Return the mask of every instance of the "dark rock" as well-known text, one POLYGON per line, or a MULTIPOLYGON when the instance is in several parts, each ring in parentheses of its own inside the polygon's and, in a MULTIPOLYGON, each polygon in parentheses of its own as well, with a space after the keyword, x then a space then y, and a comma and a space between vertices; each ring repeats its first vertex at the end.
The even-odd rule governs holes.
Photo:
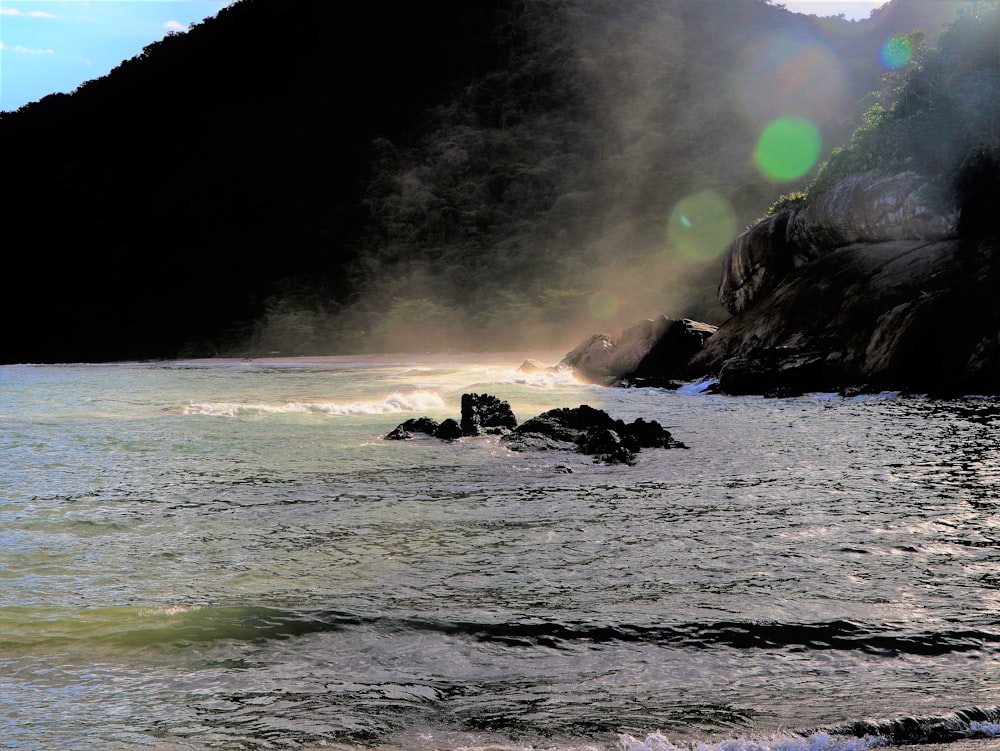
POLYGON ((407 431, 400 425, 384 436, 384 440, 409 440, 413 438, 412 432, 407 431))
POLYGON ((648 421, 642 418, 638 418, 626 427, 626 434, 641 448, 687 448, 684 444, 674 439, 670 433, 655 420, 648 421))
POLYGON ((437 429, 434 431, 433 436, 437 438, 450 441, 463 437, 464 433, 458 422, 451 418, 448 418, 440 423, 437 429))
POLYGON ((467 436, 476 436, 486 434, 504 434, 517 427, 517 420, 511 409, 509 403, 489 394, 466 393, 461 396, 461 432, 467 436))
POLYGON ((616 377, 611 373, 614 369, 612 353, 615 348, 611 338, 605 334, 594 334, 564 356, 558 367, 571 370, 582 380, 603 385, 610 385, 616 377))
POLYGON ((636 452, 622 445, 609 452, 602 453, 595 455, 594 463, 615 464, 625 464, 630 466, 636 464, 636 452))
POLYGON ((578 449, 580 453, 595 456, 595 461, 611 464, 626 464, 631 465, 635 463, 637 446, 634 441, 625 440, 614 431, 607 428, 591 428, 578 443, 578 449))
POLYGON ((612 452, 623 445, 623 439, 616 431, 603 427, 590 428, 577 442, 577 447, 581 454, 595 455, 612 452))
MULTIPOLYGON (((691 360, 691 370, 700 375, 718 374, 720 391, 732 394, 795 394, 807 391, 869 392, 887 389, 948 394, 1000 394, 1000 249, 981 213, 974 212, 973 232, 947 200, 940 184, 912 172, 884 176, 873 172, 846 179, 802 209, 768 217, 739 236, 727 252, 719 298, 734 314, 691 360)), ((964 195, 962 217, 976 203, 964 195)), ((986 169, 983 185, 999 177, 986 169)), ((1000 227, 993 211, 992 228, 1000 227)))
POLYGON ((720 391, 736 394, 801 393, 805 391, 836 391, 864 385, 868 390, 895 390, 957 394, 1000 394, 1000 348, 996 345, 1000 326, 1000 252, 995 243, 973 244, 959 240, 928 242, 911 240, 852 245, 834 250, 806 265, 793 269, 772 292, 725 323, 692 360, 692 368, 702 374, 718 374, 720 391))
POLYGON ((434 435, 439 427, 439 423, 431 418, 425 417, 408 419, 399 425, 384 437, 385 440, 407 440, 412 438, 414 433, 421 433, 430 435, 434 435))
POLYGON ((716 326, 687 319, 674 320, 663 317, 665 323, 658 338, 653 342, 652 346, 633 371, 623 377, 632 385, 677 387, 687 380, 689 374, 688 367, 690 361, 701 349, 705 341, 717 331, 716 326))
POLYGON ((793 267, 807 259, 796 258, 787 237, 788 221, 793 212, 783 212, 768 217, 749 228, 737 237, 728 249, 723 264, 722 277, 719 289, 719 300, 733 314, 745 309, 774 289, 793 267))
POLYGON ((956 238, 959 213, 956 207, 944 205, 942 191, 937 183, 918 173, 910 171, 888 175, 873 171, 848 177, 818 197, 805 208, 792 214, 788 227, 788 240, 792 247, 810 256, 817 257, 837 248, 858 243, 876 243, 894 241, 919 241, 930 242, 956 238))
POLYGON ((500 440, 513 451, 570 450, 601 457, 611 463, 632 463, 636 452, 643 448, 683 448, 683 444, 672 438, 671 434, 656 422, 639 419, 628 425, 586 404, 576 408, 562 408, 550 410, 526 421, 500 440), (630 452, 634 455, 629 459, 626 452, 630 452))
POLYGON ((516 438, 523 436, 541 436, 564 447, 575 447, 591 428, 604 428, 611 429, 624 424, 611 418, 608 414, 587 405, 582 405, 576 408, 559 408, 547 411, 522 423, 510 435, 500 439, 509 445, 516 443, 516 438))
POLYGON ((955 239, 959 214, 956 208, 942 207, 938 189, 933 182, 913 172, 886 175, 870 172, 846 178, 803 209, 783 212, 763 219, 738 236, 726 253, 719 293, 720 302, 736 315, 766 298, 795 269, 810 263, 840 248, 860 243, 873 244, 910 240, 918 244, 955 239))
POLYGON ((784 397, 801 395, 808 392, 825 390, 829 383, 826 353, 802 351, 791 347, 754 348, 744 354, 734 356, 724 362, 719 375, 719 387, 722 392, 732 395, 759 394, 784 397))
POLYGON ((571 370, 581 380, 602 385, 609 385, 626 380, 644 385, 662 385, 669 382, 682 382, 688 375, 687 365, 692 356, 699 351, 704 341, 715 331, 717 327, 687 319, 677 320, 661 316, 656 319, 647 319, 625 330, 616 338, 603 334, 594 335, 576 347, 563 358, 558 367, 571 370))

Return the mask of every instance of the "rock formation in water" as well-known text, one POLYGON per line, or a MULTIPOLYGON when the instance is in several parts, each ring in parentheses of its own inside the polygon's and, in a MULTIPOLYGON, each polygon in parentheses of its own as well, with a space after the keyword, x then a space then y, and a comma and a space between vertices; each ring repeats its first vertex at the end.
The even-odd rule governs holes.
POLYGON ((643 448, 687 448, 684 444, 674 439, 670 433, 657 422, 638 419, 628 424, 610 417, 607 413, 586 405, 575 408, 562 408, 550 410, 526 421, 500 440, 512 451, 567 450, 595 456, 595 460, 610 464, 620 463, 633 464, 637 453, 643 448))
POLYGON ((741 234, 727 250, 719 295, 734 315, 705 344, 691 362, 693 372, 718 375, 720 390, 733 394, 785 394, 856 388, 868 390, 896 389, 947 394, 1000 393, 1000 252, 996 239, 959 233, 960 212, 954 207, 940 208, 939 187, 911 172, 885 176, 869 173, 845 179, 805 208, 769 216, 741 234))
POLYGON ((461 402, 461 433, 466 436, 474 436, 488 434, 504 434, 517 427, 517 420, 508 402, 488 394, 467 393, 462 395, 461 402))
POLYGON ((657 422, 638 419, 629 424, 611 417, 603 411, 584 405, 574 408, 560 408, 547 411, 518 425, 508 403, 488 394, 463 394, 461 424, 450 418, 440 423, 428 417, 409 419, 384 436, 385 440, 409 440, 418 432, 446 440, 490 434, 499 434, 504 445, 511 450, 520 452, 550 450, 572 451, 596 457, 595 461, 610 464, 634 464, 638 452, 644 448, 687 448, 657 422))

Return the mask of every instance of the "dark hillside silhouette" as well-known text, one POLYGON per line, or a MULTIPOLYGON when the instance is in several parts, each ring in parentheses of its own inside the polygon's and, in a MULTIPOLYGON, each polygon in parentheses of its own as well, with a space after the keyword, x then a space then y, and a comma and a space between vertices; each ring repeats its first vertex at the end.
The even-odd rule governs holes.
MULTIPOLYGON (((717 262, 666 259, 661 248, 670 210, 683 197, 712 189, 725 197, 741 227, 794 185, 761 179, 748 155, 760 126, 749 114, 753 100, 781 87, 804 107, 807 93, 762 69, 753 93, 734 78, 754 44, 781 34, 821 46, 843 71, 836 98, 810 113, 823 134, 825 152, 846 139, 867 93, 879 85, 878 48, 886 36, 934 23, 921 0, 895 0, 870 24, 800 17, 760 0, 638 0, 579 3, 572 0, 431 1, 343 6, 321 0, 243 0, 185 33, 172 35, 70 95, 53 95, 1 117, 7 184, 2 362, 89 361, 250 352, 318 353, 390 347, 513 346, 532 334, 545 344, 575 339, 574 320, 604 294, 633 305, 621 315, 698 312, 710 318, 717 262)), ((932 3, 943 15, 965 3, 932 3)))

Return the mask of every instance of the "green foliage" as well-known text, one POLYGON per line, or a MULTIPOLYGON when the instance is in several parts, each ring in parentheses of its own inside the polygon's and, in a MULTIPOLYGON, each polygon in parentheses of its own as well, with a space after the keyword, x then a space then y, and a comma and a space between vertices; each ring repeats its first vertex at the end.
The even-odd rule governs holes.
MULTIPOLYGON (((870 171, 885 173, 913 170, 952 187, 968 155, 979 152, 994 153, 1000 146, 1000 3, 982 0, 979 14, 964 13, 941 35, 937 51, 920 45, 918 53, 901 75, 890 74, 885 77, 882 98, 891 104, 887 107, 878 102, 866 112, 847 146, 835 149, 815 179, 807 188, 804 201, 808 202, 849 176, 870 171)), ((959 200, 953 189, 949 199, 959 200)))
POLYGON ((768 214, 774 214, 789 210, 802 208, 808 203, 808 194, 804 191, 794 191, 781 196, 768 208, 768 214))
MULTIPOLYGON (((909 3, 889 2, 879 23, 820 25, 760 0, 448 0, 398 4, 389 15, 381 4, 360 4, 356 21, 345 25, 341 5, 324 0, 240 0, 184 34, 169 36, 72 95, 57 95, 0 117, 8 141, 19 145, 5 157, 5 176, 19 188, 5 200, 13 222, 4 247, 32 249, 6 258, 10 279, 45 279, 45 287, 13 284, 0 301, 0 315, 19 322, 5 337, 3 359, 112 359, 226 352, 354 352, 394 346, 443 347, 445 329, 454 347, 562 345, 596 330, 614 331, 638 318, 662 314, 716 319, 718 261, 684 260, 669 233, 671 213, 688 198, 711 192, 731 205, 736 227, 744 225, 782 191, 799 190, 806 182, 777 185, 759 175, 750 154, 778 99, 792 110, 803 90, 745 64, 756 55, 765 70, 802 73, 777 44, 762 53, 761 39, 809 37, 835 55, 849 82, 843 99, 819 102, 809 115, 828 143, 846 140, 847 107, 877 83, 876 51, 885 34, 900 31, 909 3)), ((931 86, 899 99, 892 91, 883 100, 884 119, 914 117, 897 139, 924 137, 923 153, 941 161, 940 144, 921 130, 921 97, 940 94, 931 86)), ((867 160, 895 158, 874 119, 851 154, 834 153, 823 180, 867 160)), ((998 96, 973 75, 971 87, 955 79, 954 101, 972 107, 976 96, 998 96)), ((803 200, 791 193, 783 206, 803 200)))

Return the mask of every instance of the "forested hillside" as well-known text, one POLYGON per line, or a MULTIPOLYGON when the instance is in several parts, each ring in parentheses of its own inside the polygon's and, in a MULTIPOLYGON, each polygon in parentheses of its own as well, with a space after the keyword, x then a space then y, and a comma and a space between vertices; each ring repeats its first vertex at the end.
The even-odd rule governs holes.
POLYGON ((585 333, 658 313, 718 320, 723 314, 713 299, 724 244, 782 194, 804 188, 815 175, 814 165, 795 175, 769 173, 754 152, 762 133, 780 115, 816 126, 821 158, 846 139, 885 71, 879 53, 889 38, 921 29, 930 43, 964 1, 894 0, 868 22, 801 17, 763 0, 436 0, 360 4, 349 23, 339 5, 319 0, 242 0, 184 34, 172 35, 71 95, 54 95, 1 117, 9 195, 5 213, 4 362, 94 360, 224 354, 325 353, 409 349, 565 346, 585 333))

